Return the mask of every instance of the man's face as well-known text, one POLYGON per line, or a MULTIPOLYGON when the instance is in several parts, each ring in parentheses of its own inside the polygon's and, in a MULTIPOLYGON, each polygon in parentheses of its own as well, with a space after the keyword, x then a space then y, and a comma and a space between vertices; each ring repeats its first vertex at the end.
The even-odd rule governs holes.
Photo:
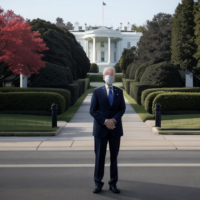
MULTIPOLYGON (((103 76, 103 80, 105 80, 105 76, 107 75, 114 76, 114 70, 111 68, 110 68, 106 70, 103 76)), ((115 77, 113 77, 114 82, 115 81, 115 77)))

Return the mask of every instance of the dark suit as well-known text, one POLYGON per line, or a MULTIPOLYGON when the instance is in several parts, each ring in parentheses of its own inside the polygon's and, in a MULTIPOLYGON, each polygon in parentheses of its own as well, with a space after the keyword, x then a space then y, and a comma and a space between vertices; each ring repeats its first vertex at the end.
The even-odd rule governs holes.
POLYGON ((94 90, 91 102, 90 110, 90 114, 94 117, 94 121, 93 132, 95 144, 95 168, 94 179, 96 185, 102 187, 104 183, 100 181, 103 179, 104 173, 105 157, 106 153, 107 143, 109 140, 110 154, 110 159, 111 163, 110 168, 110 179, 109 184, 115 186, 117 182, 118 178, 117 163, 117 158, 120 145, 120 138, 123 134, 123 131, 121 118, 124 113, 126 108, 123 95, 123 91, 117 87, 113 86, 113 97, 114 97, 112 105, 110 105, 105 86, 103 86, 94 90), (114 118, 117 122, 115 126, 116 128, 110 131, 104 124, 106 119, 110 119, 114 118))

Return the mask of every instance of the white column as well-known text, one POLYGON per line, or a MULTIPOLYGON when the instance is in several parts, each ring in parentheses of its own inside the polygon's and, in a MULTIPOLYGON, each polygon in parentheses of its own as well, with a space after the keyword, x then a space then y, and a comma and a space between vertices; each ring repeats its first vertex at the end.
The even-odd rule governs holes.
POLYGON ((96 41, 94 36, 93 39, 93 62, 96 62, 96 41))
POLYGON ((86 40, 85 43, 85 50, 87 57, 89 53, 88 52, 88 40, 86 40))
POLYGON ((111 40, 112 39, 108 38, 108 66, 110 64, 111 58, 111 40))
POLYGON ((119 61, 121 57, 121 40, 119 40, 117 44, 117 50, 118 54, 117 57, 117 61, 119 61))
POLYGON ((193 73, 186 70, 185 73, 185 87, 193 87, 193 73))
POLYGON ((27 76, 26 76, 22 74, 20 74, 20 88, 27 88, 27 76))

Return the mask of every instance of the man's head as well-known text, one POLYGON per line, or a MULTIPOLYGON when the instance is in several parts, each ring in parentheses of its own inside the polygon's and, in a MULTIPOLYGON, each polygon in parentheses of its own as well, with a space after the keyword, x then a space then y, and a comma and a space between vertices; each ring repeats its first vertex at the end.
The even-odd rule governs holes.
POLYGON ((107 67, 103 69, 103 79, 106 83, 107 78, 110 78, 107 76, 112 76, 113 78, 113 83, 115 80, 115 69, 112 67, 107 67))

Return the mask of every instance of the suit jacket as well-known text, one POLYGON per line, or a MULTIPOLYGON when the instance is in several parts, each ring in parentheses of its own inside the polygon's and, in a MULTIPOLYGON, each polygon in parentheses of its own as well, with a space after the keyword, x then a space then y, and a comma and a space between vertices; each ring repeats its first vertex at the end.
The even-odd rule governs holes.
POLYGON ((93 91, 93 94, 90 107, 90 113, 94 118, 93 130, 93 134, 95 137, 104 138, 109 132, 110 131, 113 137, 119 137, 123 135, 122 121, 121 120, 126 108, 124 99, 123 92, 122 90, 114 86, 113 87, 113 97, 114 97, 112 105, 110 105, 105 86, 97 88, 93 91), (109 130, 104 124, 104 123, 106 119, 112 119, 110 118, 114 118, 117 122, 115 126, 116 128, 112 130, 109 130))

